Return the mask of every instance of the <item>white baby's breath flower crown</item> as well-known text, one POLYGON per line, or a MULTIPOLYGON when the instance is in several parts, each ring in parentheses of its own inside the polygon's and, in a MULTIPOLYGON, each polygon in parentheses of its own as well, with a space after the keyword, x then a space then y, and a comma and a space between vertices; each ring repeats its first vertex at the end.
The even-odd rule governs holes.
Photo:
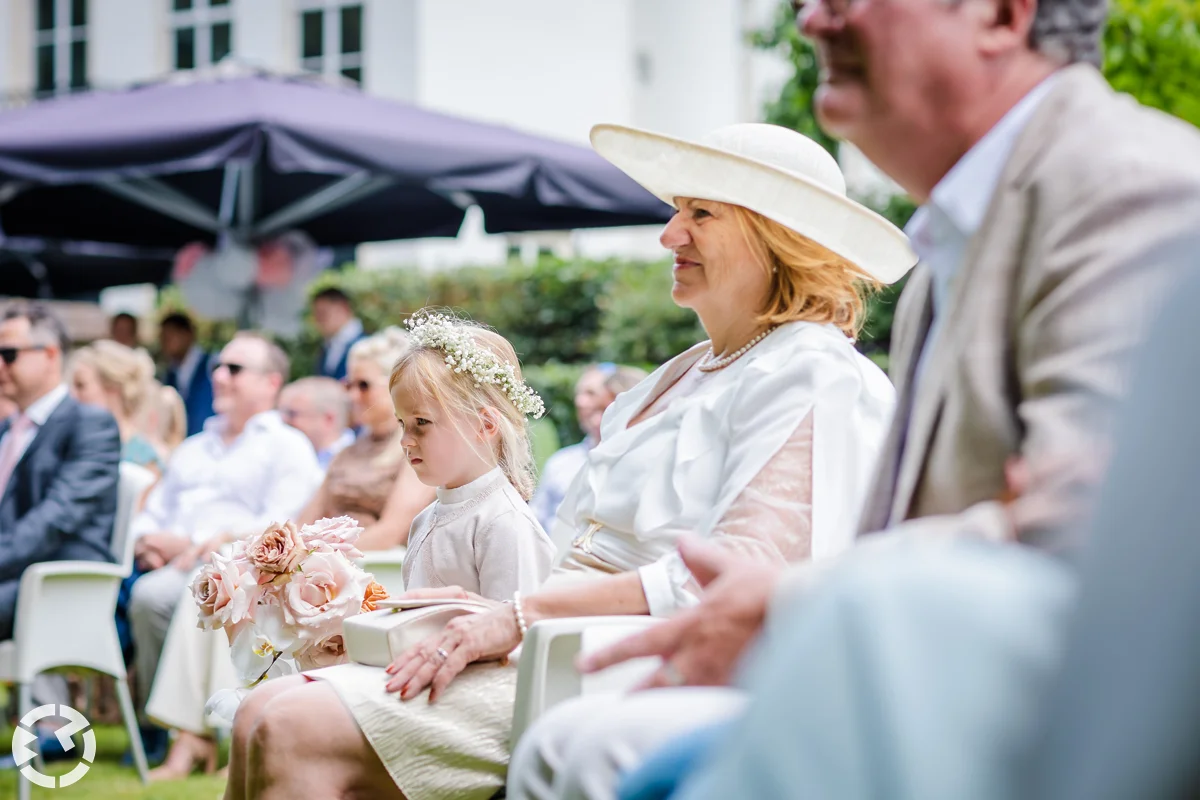
POLYGON ((471 327, 446 314, 424 311, 419 311, 404 322, 414 343, 419 346, 444 352, 446 365, 456 373, 467 373, 473 378, 477 387, 486 384, 498 385, 519 411, 536 419, 545 413, 544 403, 538 394, 518 377, 513 366, 500 360, 491 350, 476 343, 471 333, 471 327))

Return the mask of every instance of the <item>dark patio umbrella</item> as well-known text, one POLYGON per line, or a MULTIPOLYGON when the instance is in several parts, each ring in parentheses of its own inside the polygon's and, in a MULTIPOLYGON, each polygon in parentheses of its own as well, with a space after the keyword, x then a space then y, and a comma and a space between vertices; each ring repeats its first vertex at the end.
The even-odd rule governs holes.
POLYGON ((481 206, 489 233, 656 223, 667 218, 670 209, 587 148, 437 113, 303 77, 282 77, 260 74, 157 83, 120 91, 90 93, 47 101, 0 114, 0 227, 6 235, 125 243, 149 247, 175 247, 197 239, 215 240, 223 231, 244 242, 258 241, 296 227, 324 246, 456 234, 469 205, 481 206))
POLYGON ((90 299, 101 290, 112 286, 142 283, 161 285, 167 281, 171 270, 174 251, 141 249, 128 246, 82 242, 49 242, 36 239, 8 238, 0 242, 0 295, 31 298, 90 299))

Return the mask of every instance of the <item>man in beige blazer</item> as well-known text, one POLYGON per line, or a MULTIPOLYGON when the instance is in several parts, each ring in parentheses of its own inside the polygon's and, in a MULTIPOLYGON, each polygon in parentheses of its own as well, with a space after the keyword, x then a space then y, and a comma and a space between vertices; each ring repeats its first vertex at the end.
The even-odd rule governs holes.
MULTIPOLYGON (((908 230, 921 259, 903 295, 893 335, 892 374, 901 400, 862 519, 860 542, 843 561, 933 540, 1021 541, 1048 550, 1060 549, 1101 473, 1110 419, 1127 386, 1129 358, 1175 271, 1159 252, 1200 224, 1200 135, 1189 126, 1113 93, 1096 70, 1107 7, 1099 0, 813 0, 797 14, 803 32, 817 44, 824 69, 816 107, 826 129, 852 142, 923 205, 908 230), (1014 461, 1022 476, 1019 497, 1007 497, 1014 461)), ((787 625, 798 592, 819 592, 828 563, 789 568, 740 562, 712 545, 689 543, 682 550, 705 593, 698 607, 587 660, 588 670, 646 654, 665 658, 652 686, 727 685, 745 649, 778 602, 791 601, 778 624, 787 625)), ((604 796, 603 785, 673 726, 646 719, 695 721, 695 715, 674 714, 649 692, 645 698, 611 704, 594 726, 579 725, 596 711, 581 700, 547 716, 514 757, 514 770, 553 774, 553 789, 564 796, 604 796), (624 726, 641 730, 635 742, 616 733, 624 726)), ((517 781, 509 788, 539 794, 517 781)), ((693 692, 686 705, 703 705, 693 692)))

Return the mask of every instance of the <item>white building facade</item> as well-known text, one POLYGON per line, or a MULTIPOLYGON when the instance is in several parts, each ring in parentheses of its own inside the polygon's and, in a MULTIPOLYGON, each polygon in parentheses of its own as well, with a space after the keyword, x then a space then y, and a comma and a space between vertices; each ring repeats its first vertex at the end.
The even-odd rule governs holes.
MULTIPOLYGON (((754 52, 747 42, 748 32, 769 22, 780 0, 177 0, 0 0, 0 98, 7 105, 88 88, 115 88, 233 59, 279 72, 314 71, 355 81, 368 93, 456 115, 511 126, 539 134, 586 144, 589 127, 600 121, 628 124, 693 138, 724 124, 760 119, 762 105, 787 78, 787 66, 770 55, 754 52)), ((660 256, 655 232, 642 229, 573 232, 522 237, 484 236, 478 214, 472 214, 457 240, 363 246, 358 251, 363 265, 416 264, 427 267, 502 261, 516 248, 590 255, 660 256)))

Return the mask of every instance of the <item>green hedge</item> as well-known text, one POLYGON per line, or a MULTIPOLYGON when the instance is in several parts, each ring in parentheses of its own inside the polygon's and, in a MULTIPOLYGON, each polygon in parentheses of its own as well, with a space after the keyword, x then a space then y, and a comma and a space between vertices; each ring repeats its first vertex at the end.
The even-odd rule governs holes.
MULTIPOLYGON (((514 263, 499 267, 467 267, 428 273, 412 269, 362 270, 351 267, 323 274, 311 287, 312 292, 335 285, 351 296, 368 332, 399 324, 419 307, 446 307, 495 329, 511 341, 520 357, 529 382, 544 397, 553 433, 563 445, 578 441, 581 435, 574 415, 573 388, 584 366, 591 361, 609 361, 652 369, 706 337, 694 313, 673 304, 670 294, 672 280, 670 262, 568 261, 546 258, 533 265, 514 263)), ((861 347, 884 364, 896 291, 875 295, 870 302, 871 316, 863 333, 861 347)), ((319 352, 320 338, 308 317, 298 339, 282 343, 292 359, 293 378, 310 374, 319 352)), ((202 344, 217 350, 234 332, 233 323, 199 323, 202 344)), ((164 312, 184 307, 176 290, 167 288, 160 303, 164 312)), ((900 203, 887 214, 902 222, 912 208, 900 203)), ((542 446, 548 446, 551 431, 544 425, 539 427, 542 446)))

